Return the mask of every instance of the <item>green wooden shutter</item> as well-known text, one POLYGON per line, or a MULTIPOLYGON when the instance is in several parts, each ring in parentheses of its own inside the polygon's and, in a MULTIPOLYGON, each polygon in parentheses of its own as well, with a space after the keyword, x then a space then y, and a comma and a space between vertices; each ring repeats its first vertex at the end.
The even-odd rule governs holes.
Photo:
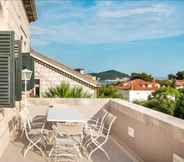
POLYGON ((22 56, 20 52, 21 52, 21 45, 20 41, 16 40, 14 45, 15 61, 15 93, 16 101, 21 101, 22 97, 21 90, 22 92, 22 82, 21 78, 22 62, 22 56))
POLYGON ((14 68, 15 70, 14 63, 14 32, 6 31, 0 31, 0 106, 6 106, 13 107, 15 102, 15 88, 14 84, 15 78, 14 68))

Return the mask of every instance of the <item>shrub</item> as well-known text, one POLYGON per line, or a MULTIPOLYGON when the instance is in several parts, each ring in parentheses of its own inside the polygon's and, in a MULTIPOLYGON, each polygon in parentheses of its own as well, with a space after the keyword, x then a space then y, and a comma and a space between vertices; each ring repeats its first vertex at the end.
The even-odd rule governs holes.
POLYGON ((179 118, 184 119, 184 96, 181 96, 179 100, 177 102, 175 112, 175 116, 179 118))
POLYGON ((122 96, 118 90, 112 86, 108 85, 106 85, 99 88, 99 90, 98 97, 101 98, 122 98, 122 96))
POLYGON ((49 88, 47 92, 45 94, 46 97, 56 97, 71 98, 90 98, 91 96, 91 94, 88 94, 88 93, 84 91, 82 87, 76 87, 78 86, 72 87, 71 88, 70 84, 63 82, 61 84, 55 87, 51 88, 49 88))

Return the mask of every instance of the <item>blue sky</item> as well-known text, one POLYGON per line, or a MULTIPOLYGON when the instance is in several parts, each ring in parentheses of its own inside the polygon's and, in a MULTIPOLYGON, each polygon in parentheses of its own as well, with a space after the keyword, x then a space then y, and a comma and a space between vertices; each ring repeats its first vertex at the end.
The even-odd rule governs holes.
POLYGON ((157 76, 165 76, 169 73, 174 73, 179 70, 184 70, 184 0, 108 0, 37 0, 38 20, 31 25, 32 41, 32 47, 47 55, 56 59, 74 68, 83 67, 89 72, 97 72, 105 70, 114 69, 127 73, 136 72, 147 72, 157 76))

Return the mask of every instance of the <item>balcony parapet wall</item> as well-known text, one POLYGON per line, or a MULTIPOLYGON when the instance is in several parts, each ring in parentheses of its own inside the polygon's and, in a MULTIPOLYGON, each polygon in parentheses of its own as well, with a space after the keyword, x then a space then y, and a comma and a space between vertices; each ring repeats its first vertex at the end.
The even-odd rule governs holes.
POLYGON ((112 129, 112 135, 116 140, 119 144, 123 145, 128 148, 137 155, 138 155, 146 162, 173 162, 176 156, 184 160, 184 120, 179 119, 147 108, 137 105, 121 100, 116 100, 111 100, 109 110, 117 116, 117 120, 112 129))

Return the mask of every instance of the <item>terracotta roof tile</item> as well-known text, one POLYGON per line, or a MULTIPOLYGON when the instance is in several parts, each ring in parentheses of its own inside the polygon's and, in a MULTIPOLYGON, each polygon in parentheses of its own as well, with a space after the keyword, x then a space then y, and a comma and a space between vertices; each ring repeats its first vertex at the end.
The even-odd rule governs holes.
POLYGON ((176 86, 184 86, 184 80, 176 80, 175 83, 176 86))
POLYGON ((154 81, 152 82, 148 82, 140 79, 137 79, 129 81, 125 82, 122 82, 115 85, 116 88, 123 90, 150 90, 154 91, 158 89, 160 86, 159 84, 154 81))

